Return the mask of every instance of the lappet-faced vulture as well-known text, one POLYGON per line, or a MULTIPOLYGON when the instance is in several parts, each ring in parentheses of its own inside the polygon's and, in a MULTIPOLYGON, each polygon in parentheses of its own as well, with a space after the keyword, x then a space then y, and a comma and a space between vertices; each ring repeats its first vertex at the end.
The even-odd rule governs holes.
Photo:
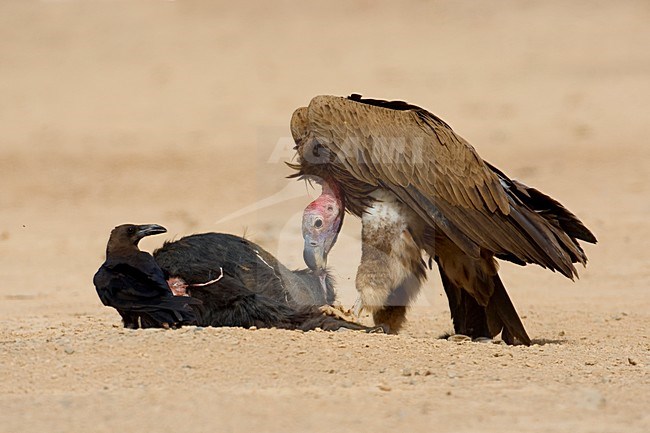
POLYGON ((577 240, 595 243, 596 239, 578 218, 557 201, 537 190, 510 178, 480 157, 471 145, 456 133, 443 120, 423 109, 405 102, 364 99, 358 94, 349 97, 317 96, 305 107, 298 108, 293 114, 291 128, 298 155, 298 164, 289 165, 299 171, 292 176, 315 178, 322 184, 323 194, 307 207, 303 215, 304 257, 308 266, 315 271, 324 271, 327 261, 327 255, 336 240, 346 210, 362 219, 362 256, 356 279, 362 308, 372 312, 375 323, 385 325, 396 333, 404 323, 407 305, 414 300, 426 275, 422 251, 437 263, 448 299, 455 332, 476 338, 502 336, 504 342, 530 344, 530 340, 498 274, 497 258, 523 265, 533 263, 561 273, 572 280, 577 274, 574 263, 586 264, 587 258, 577 240))

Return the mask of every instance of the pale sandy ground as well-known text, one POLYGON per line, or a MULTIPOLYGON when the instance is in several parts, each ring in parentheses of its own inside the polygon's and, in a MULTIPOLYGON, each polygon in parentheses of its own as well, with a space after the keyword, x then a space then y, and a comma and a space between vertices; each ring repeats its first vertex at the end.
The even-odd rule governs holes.
MULTIPOLYGON (((235 431, 650 432, 650 256, 648 252, 650 200, 650 5, 647 1, 595 2, 462 1, 454 2, 329 2, 308 7, 302 2, 24 1, 0 2, 0 432, 235 431), (309 200, 304 185, 283 178, 291 172, 280 162, 291 157, 288 124, 292 111, 317 94, 350 94, 405 99, 433 110, 473 143, 483 157, 513 175, 561 200, 597 234, 600 244, 586 247, 591 262, 576 283, 539 268, 503 264, 503 277, 536 345, 526 347, 449 342, 435 338, 451 328, 439 279, 433 272, 404 332, 398 336, 240 329, 123 331, 116 313, 100 304, 92 284, 111 227, 124 222, 164 224, 172 237, 203 231, 245 232, 292 267, 301 267, 300 211, 309 200), (222 221, 227 216, 280 192, 275 204, 222 221)), ((359 223, 350 217, 331 256, 344 305, 355 300, 354 275, 359 258, 359 223)), ((164 237, 146 239, 141 246, 151 251, 164 237)))

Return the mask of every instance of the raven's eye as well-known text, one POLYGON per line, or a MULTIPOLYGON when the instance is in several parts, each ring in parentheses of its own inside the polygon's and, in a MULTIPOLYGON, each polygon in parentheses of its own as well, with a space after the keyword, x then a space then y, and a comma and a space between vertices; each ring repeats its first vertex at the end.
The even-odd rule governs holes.
POLYGON ((320 228, 323 224, 323 221, 321 219, 317 219, 314 223, 314 225, 316 228, 320 228))
POLYGON ((127 231, 128 234, 131 235, 135 234, 136 231, 134 227, 129 227, 127 231))

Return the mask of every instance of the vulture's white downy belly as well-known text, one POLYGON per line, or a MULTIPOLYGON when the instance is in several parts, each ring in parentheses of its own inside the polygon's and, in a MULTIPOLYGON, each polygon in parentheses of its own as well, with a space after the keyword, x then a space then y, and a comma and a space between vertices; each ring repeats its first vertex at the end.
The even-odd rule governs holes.
POLYGON ((421 257, 420 249, 413 239, 413 235, 423 230, 423 224, 414 212, 402 203, 389 191, 377 190, 371 194, 375 201, 372 207, 367 209, 362 218, 362 257, 357 276, 357 285, 364 307, 384 306, 391 292, 399 290, 404 292, 400 299, 406 305, 417 293, 420 283, 414 272, 414 266, 420 263, 421 257))

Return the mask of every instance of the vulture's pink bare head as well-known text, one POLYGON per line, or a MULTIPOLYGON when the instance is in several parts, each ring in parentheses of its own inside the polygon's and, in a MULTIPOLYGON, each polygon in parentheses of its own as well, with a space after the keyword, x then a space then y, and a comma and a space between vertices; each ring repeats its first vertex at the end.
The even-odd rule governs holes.
POLYGON ((336 242, 338 234, 341 228, 344 214, 344 204, 339 189, 335 184, 322 181, 322 194, 304 209, 302 224, 302 231, 304 242, 303 258, 308 267, 315 272, 321 272, 326 269, 328 253, 336 242))

